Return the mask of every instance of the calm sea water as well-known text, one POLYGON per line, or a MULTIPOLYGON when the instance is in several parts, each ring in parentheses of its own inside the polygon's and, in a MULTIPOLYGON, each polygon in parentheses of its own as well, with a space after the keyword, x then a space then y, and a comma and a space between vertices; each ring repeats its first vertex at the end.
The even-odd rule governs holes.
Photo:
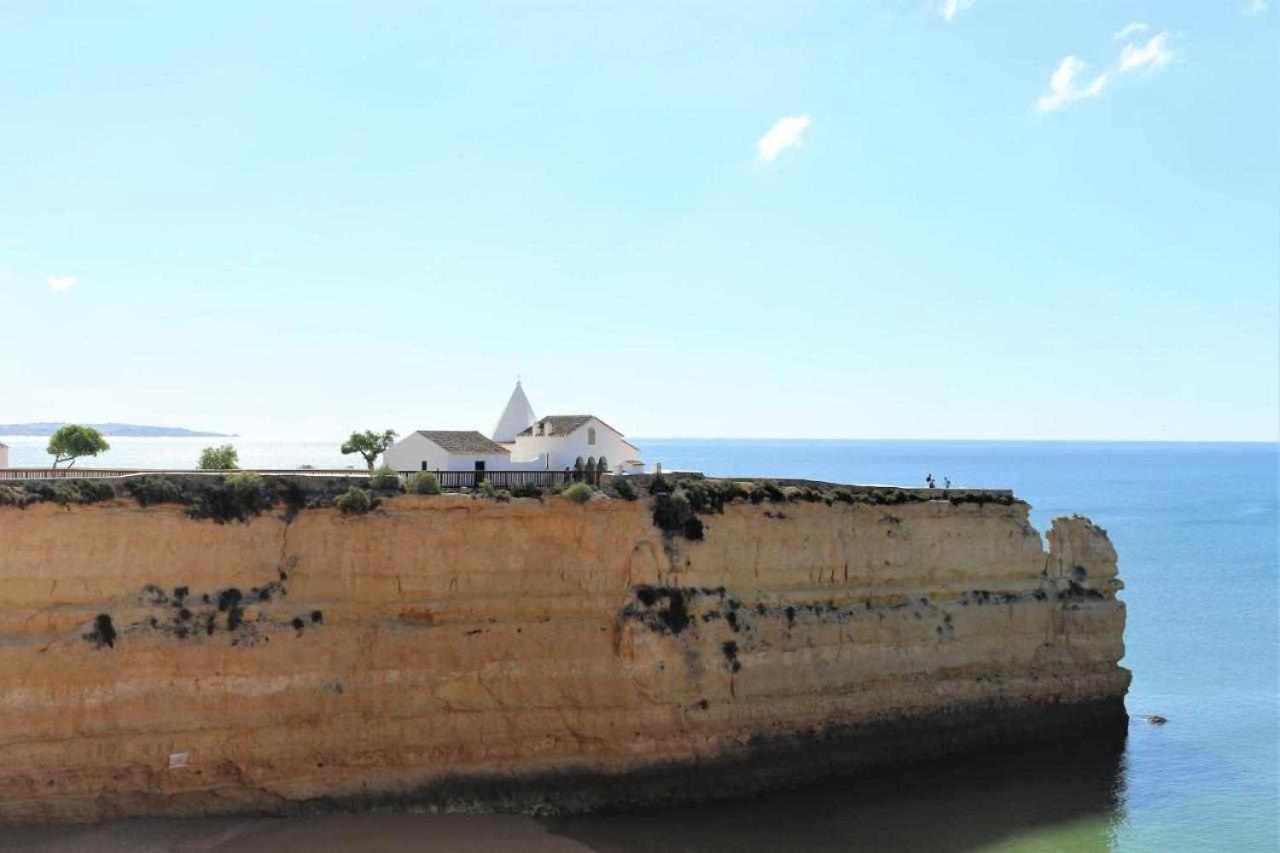
MULTIPOLYGON (((1135 718, 1123 751, 1086 749, 1077 744, 938 764, 760 797, 749 801, 624 815, 603 815, 546 822, 551 830, 601 851, 1126 851, 1274 851, 1280 848, 1280 705, 1277 481, 1280 459, 1275 445, 1098 443, 676 440, 640 440, 647 462, 723 475, 791 476, 847 482, 921 484, 927 472, 961 486, 1011 487, 1033 505, 1033 521, 1042 531, 1057 514, 1084 513, 1108 530, 1119 552, 1128 613, 1126 665, 1135 675, 1127 706, 1135 718), (1152 727, 1137 715, 1163 714, 1168 725, 1152 727)), ((353 463, 330 442, 286 443, 234 439, 245 467, 342 466, 353 463)), ((210 439, 112 439, 113 451, 94 464, 187 468, 210 439)), ((44 463, 43 439, 7 438, 14 466, 44 463)))

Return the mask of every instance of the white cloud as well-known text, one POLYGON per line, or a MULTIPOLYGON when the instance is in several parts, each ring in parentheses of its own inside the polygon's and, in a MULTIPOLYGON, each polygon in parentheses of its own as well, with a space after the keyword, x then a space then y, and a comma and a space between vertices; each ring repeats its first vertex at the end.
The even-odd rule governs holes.
POLYGON ((1132 44, 1125 45, 1121 54, 1118 67, 1120 72, 1129 72, 1141 70, 1156 70, 1165 66, 1173 60, 1173 54, 1167 43, 1167 33, 1162 32, 1154 36, 1143 45, 1139 46, 1132 44))
POLYGON ((1246 4, 1244 10, 1245 14, 1252 15, 1260 14, 1267 11, 1269 7, 1269 0, 1250 0, 1246 4))
POLYGON ((768 162, 775 160, 781 153, 787 149, 801 144, 804 133, 811 123, 809 115, 786 116, 776 122, 758 141, 756 146, 759 159, 768 162))
MULTIPOLYGON (((1116 75, 1141 71, 1153 71, 1163 68, 1173 60, 1174 54, 1169 45, 1169 34, 1161 31, 1143 43, 1130 42, 1124 45, 1114 65, 1085 83, 1080 79, 1087 64, 1074 55, 1069 55, 1061 61, 1051 76, 1049 90, 1035 101, 1035 109, 1039 112, 1051 112, 1071 103, 1100 95, 1116 75)), ((1127 25, 1115 34, 1115 40, 1127 38, 1148 29, 1146 23, 1134 22, 1127 25)))
POLYGON ((48 276, 46 282, 49 290, 56 292, 63 292, 69 290, 77 284, 78 278, 74 276, 48 276))
POLYGON ((1145 23, 1136 21, 1128 24, 1114 34, 1113 39, 1117 41, 1125 39, 1131 36, 1148 30, 1149 26, 1145 23))
POLYGON ((953 19, 958 13, 968 10, 974 6, 976 0, 943 0, 942 10, 942 14, 945 19, 949 21, 953 19))
POLYGON ((1039 97, 1036 102, 1036 110, 1040 112, 1050 112, 1073 102, 1098 96, 1103 91, 1109 80, 1108 72, 1100 73, 1085 85, 1081 85, 1078 79, 1087 64, 1077 57, 1070 55, 1062 60, 1050 77, 1049 92, 1039 97))

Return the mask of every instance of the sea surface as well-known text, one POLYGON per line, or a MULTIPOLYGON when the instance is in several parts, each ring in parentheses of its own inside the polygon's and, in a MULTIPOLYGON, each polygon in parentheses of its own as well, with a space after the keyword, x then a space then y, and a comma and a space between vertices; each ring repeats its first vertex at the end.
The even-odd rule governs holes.
MULTIPOLYGON (((1128 612, 1125 665, 1135 674, 1127 702, 1133 720, 1122 750, 1068 742, 1010 754, 990 754, 821 784, 744 801, 665 810, 559 819, 402 815, 118 821, 94 827, 0 830, 0 847, 43 850, 397 850, 570 850, 727 853, 737 851, 1280 851, 1280 587, 1278 583, 1278 453, 1276 445, 1040 442, 948 442, 638 439, 648 462, 720 475, 799 477, 845 482, 921 485, 928 473, 957 487, 1010 487, 1033 506, 1033 523, 1043 532, 1052 517, 1079 512, 1108 530, 1118 550, 1128 612), (1140 715, 1166 716, 1166 725, 1152 725, 1140 715)), ((203 446, 230 440, 245 467, 347 466, 356 460, 339 455, 335 442, 277 442, 236 439, 117 438, 97 466, 190 467, 203 446)), ((45 464, 44 438, 7 438, 13 466, 45 464)))

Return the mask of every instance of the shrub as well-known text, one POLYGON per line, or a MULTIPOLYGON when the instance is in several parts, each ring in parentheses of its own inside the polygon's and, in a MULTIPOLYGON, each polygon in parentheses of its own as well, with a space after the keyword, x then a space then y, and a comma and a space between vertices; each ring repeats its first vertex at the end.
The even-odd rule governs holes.
POLYGON ((634 487, 626 478, 619 476, 615 476, 612 481, 612 487, 618 496, 628 501, 633 501, 637 499, 637 494, 634 487))
POLYGON ((372 472, 369 479, 369 485, 371 489, 386 491, 400 491, 400 480, 398 474, 388 466, 384 464, 372 472))
POLYGON ((139 505, 145 507, 153 504, 168 503, 187 503, 180 484, 166 477, 158 475, 146 475, 139 478, 130 478, 125 481, 124 490, 137 501, 139 505))
POLYGON ((436 495, 441 493, 441 490, 438 477, 434 473, 425 471, 411 475, 408 479, 408 488, 412 493, 420 495, 436 495))
POLYGON ((543 493, 541 489, 537 485, 530 483, 519 483, 511 489, 511 496, 519 498, 536 498, 541 500, 543 493))
POLYGON ((497 492, 497 488, 492 481, 488 479, 483 479, 478 485, 477 491, 482 497, 492 498, 496 497, 497 492))
POLYGON ((576 483, 563 490, 562 495, 575 503, 584 504, 592 499, 593 489, 588 485, 584 483, 576 483))
POLYGON ((203 486, 188 511, 189 516, 196 519, 209 518, 218 523, 226 523, 232 521, 248 521, 273 505, 275 498, 261 476, 253 472, 241 472, 226 477, 220 482, 203 486))
POLYGON ((216 447, 207 447, 202 450, 198 459, 197 468, 203 470, 229 470, 238 468, 238 453, 235 447, 229 444, 216 447))
POLYGON ((74 503, 91 503, 114 498, 114 490, 108 482, 101 480, 63 480, 55 483, 43 482, 31 482, 26 484, 24 490, 27 496, 27 503, 39 500, 56 502, 65 506, 74 503))
POLYGON ((368 492, 357 487, 351 487, 343 494, 336 498, 335 503, 339 510, 345 515, 361 515, 369 512, 373 505, 371 498, 368 492))
POLYGON ((14 487, 4 485, 0 485, 0 506, 15 506, 23 508, 31 501, 30 497, 22 490, 14 487))
POLYGON ((665 533, 672 535, 685 532, 688 521, 695 517, 686 492, 682 488, 670 493, 660 493, 654 496, 652 511, 653 523, 665 533))
POLYGON ((661 474, 655 474, 652 478, 649 485, 649 490, 651 494, 669 493, 673 490, 670 484, 661 474))
POLYGON ((84 503, 91 503, 113 499, 115 495, 114 489, 109 482, 99 479, 85 480, 66 481, 64 485, 69 486, 73 494, 75 502, 84 503))

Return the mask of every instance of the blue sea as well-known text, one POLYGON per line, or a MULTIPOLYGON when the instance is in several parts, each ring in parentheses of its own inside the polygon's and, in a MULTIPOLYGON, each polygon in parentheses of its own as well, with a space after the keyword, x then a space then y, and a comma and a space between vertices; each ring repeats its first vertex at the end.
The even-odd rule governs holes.
MULTIPOLYGON (((1033 523, 1043 532, 1053 516, 1084 514, 1108 530, 1118 550, 1128 612, 1125 665, 1135 674, 1127 705, 1134 718, 1123 749, 1099 750, 1071 742, 1013 754, 987 755, 772 794, 747 801, 650 812, 543 821, 549 833, 601 851, 1126 851, 1280 851, 1280 668, 1280 587, 1278 583, 1278 482, 1280 459, 1276 445, 1039 442, 733 440, 639 439, 647 462, 721 475, 796 477, 845 482, 922 485, 927 474, 958 487, 1009 487, 1033 506, 1033 523), (1166 725, 1151 725, 1141 715, 1166 716, 1166 725)), ((116 439, 112 453, 95 465, 190 466, 199 448, 222 439, 116 439)), ((288 443, 235 439, 244 466, 347 465, 332 442, 288 443)), ((43 439, 7 439, 15 466, 44 463, 43 439)))

